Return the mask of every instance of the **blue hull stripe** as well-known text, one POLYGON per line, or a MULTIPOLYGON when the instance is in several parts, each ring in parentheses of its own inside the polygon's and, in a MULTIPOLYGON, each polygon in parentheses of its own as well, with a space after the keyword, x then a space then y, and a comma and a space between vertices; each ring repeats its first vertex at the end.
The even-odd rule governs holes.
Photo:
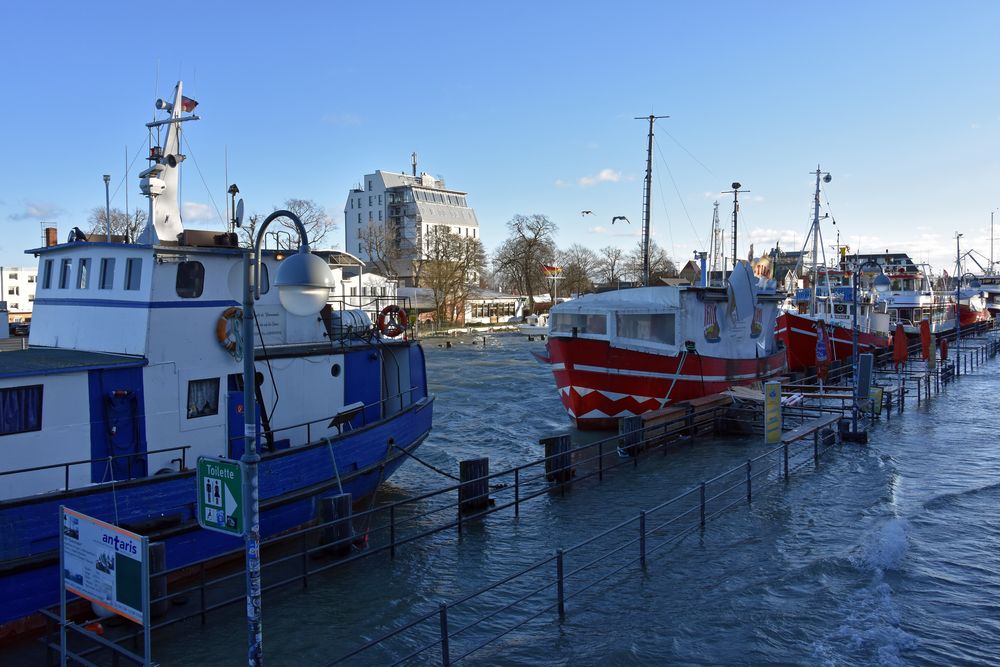
POLYGON ((160 309, 167 308, 223 308, 240 305, 236 300, 208 300, 202 301, 198 300, 164 301, 153 302, 149 301, 137 301, 113 299, 77 299, 55 298, 45 298, 34 301, 35 306, 78 306, 120 308, 160 309))

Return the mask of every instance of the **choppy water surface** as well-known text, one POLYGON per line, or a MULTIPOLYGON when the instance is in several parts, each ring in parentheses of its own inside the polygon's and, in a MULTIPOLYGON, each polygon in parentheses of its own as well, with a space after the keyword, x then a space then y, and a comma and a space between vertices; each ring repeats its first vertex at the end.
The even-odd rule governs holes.
MULTIPOLYGON (((678 664, 715 665, 742 664, 874 665, 998 664, 1000 657, 1000 452, 991 413, 1000 379, 992 362, 919 407, 908 404, 904 417, 874 427, 869 446, 846 445, 826 455, 817 472, 807 470, 709 524, 708 529, 650 557, 645 573, 634 567, 570 600, 562 624, 550 613, 462 661, 475 665, 678 664)), ((272 665, 324 664, 368 639, 592 535, 746 460, 761 449, 756 441, 702 439, 615 472, 602 483, 586 482, 562 497, 555 495, 524 504, 519 521, 506 511, 466 530, 459 539, 452 530, 401 549, 395 561, 376 557, 344 571, 311 579, 307 592, 294 587, 264 596, 265 659, 272 665)), ((484 345, 458 344, 448 349, 426 341, 428 373, 437 401, 434 433, 417 453, 424 461, 456 474, 460 460, 488 455, 494 472, 541 457, 538 438, 568 429, 549 371, 530 357, 543 343, 508 334, 487 337, 484 345)), ((154 657, 164 665, 198 663, 241 664, 244 655, 245 629, 241 606, 213 614, 205 628, 192 621, 154 638, 154 657)), ((382 499, 411 497, 452 483, 425 467, 411 461, 379 492, 382 499)), ((385 654, 368 654, 358 665, 388 660, 385 654)), ((436 652, 414 662, 434 663, 436 652)), ((497 594, 496 605, 511 601, 497 594)))

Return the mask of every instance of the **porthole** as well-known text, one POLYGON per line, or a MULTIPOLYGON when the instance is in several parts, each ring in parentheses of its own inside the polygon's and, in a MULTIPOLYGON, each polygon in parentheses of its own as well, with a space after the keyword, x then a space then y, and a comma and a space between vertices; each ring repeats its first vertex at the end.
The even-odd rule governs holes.
POLYGON ((339 377, 339 376, 341 372, 341 367, 340 365, 336 363, 332 365, 331 370, 331 375, 334 377, 339 377))

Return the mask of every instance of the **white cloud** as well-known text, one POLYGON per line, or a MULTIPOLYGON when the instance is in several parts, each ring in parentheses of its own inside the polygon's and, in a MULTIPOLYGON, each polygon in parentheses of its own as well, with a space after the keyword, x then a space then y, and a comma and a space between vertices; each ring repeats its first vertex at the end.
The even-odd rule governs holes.
POLYGON ((43 220, 57 217, 64 212, 61 208, 53 204, 44 202, 26 202, 24 210, 19 213, 13 213, 8 216, 10 220, 19 220, 36 219, 43 220))
POLYGON ((602 182, 619 182, 622 177, 621 173, 610 168, 606 168, 601 170, 598 174, 591 176, 584 176, 578 179, 578 183, 580 187, 590 187, 602 182))
POLYGON ((204 221, 215 220, 219 217, 216 213, 214 207, 209 205, 195 202, 184 202, 182 206, 182 217, 188 221, 204 221))
POLYGON ((589 233, 602 234, 608 231, 606 227, 602 226, 596 226, 589 229, 589 233))
POLYGON ((565 181, 562 179, 556 179, 554 183, 555 187, 560 188, 567 187, 569 184, 565 181))

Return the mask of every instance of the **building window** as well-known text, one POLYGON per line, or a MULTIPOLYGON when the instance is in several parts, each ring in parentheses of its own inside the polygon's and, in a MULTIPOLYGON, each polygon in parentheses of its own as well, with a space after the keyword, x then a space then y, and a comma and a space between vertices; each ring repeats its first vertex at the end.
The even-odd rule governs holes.
POLYGON ((357 288, 355 287, 351 287, 350 290, 350 296, 357 296, 357 288))
POLYGON ((373 202, 373 198, 374 197, 370 196, 368 198, 368 205, 369 207, 372 206, 373 202))
POLYGON ((175 285, 176 294, 181 298, 199 298, 203 292, 204 286, 204 267, 199 261, 186 261, 178 264, 175 285))
POLYGON ((126 263, 125 290, 139 290, 141 279, 141 266, 142 262, 141 258, 128 258, 126 263))
POLYGON ((369 210, 368 212, 368 216, 369 222, 373 221, 373 211, 369 210))
POLYGON ((205 379, 188 381, 187 415, 188 419, 210 416, 218 414, 220 378, 209 378, 205 379))
POLYGON ((379 210, 378 215, 378 220, 381 221, 383 220, 383 214, 382 210, 379 210))
POLYGON ((67 289, 69 286, 72 261, 70 258, 65 258, 60 261, 59 289, 67 289))
POLYGON ((362 245, 360 242, 358 245, 358 249, 359 255, 362 251, 362 245))
POLYGON ((89 289, 89 272, 90 258, 81 258, 78 265, 76 288, 79 289, 89 289))
POLYGON ((41 430, 42 423, 43 385, 38 384, 0 389, 0 435, 6 435, 41 430))
POLYGON ((38 276, 31 275, 29 276, 28 277, 28 283, 35 283, 36 281, 36 277, 38 276))
POLYGON ((114 258, 101 258, 101 264, 99 285, 99 289, 112 289, 114 280, 115 260, 114 258))
POLYGON ((379 196, 378 194, 378 204, 381 206, 383 202, 381 193, 379 196))
POLYGON ((371 192, 372 188, 371 180, 368 180, 367 183, 367 188, 369 192, 370 190, 371 192))
POLYGON ((357 222, 360 224, 362 221, 362 217, 360 211, 357 215, 357 222))
POLYGON ((353 209, 354 207, 354 202, 353 198, 350 198, 350 208, 353 209))
POLYGON ((43 269, 43 278, 42 287, 46 289, 50 288, 51 284, 51 279, 53 260, 49 259, 45 261, 43 269))

